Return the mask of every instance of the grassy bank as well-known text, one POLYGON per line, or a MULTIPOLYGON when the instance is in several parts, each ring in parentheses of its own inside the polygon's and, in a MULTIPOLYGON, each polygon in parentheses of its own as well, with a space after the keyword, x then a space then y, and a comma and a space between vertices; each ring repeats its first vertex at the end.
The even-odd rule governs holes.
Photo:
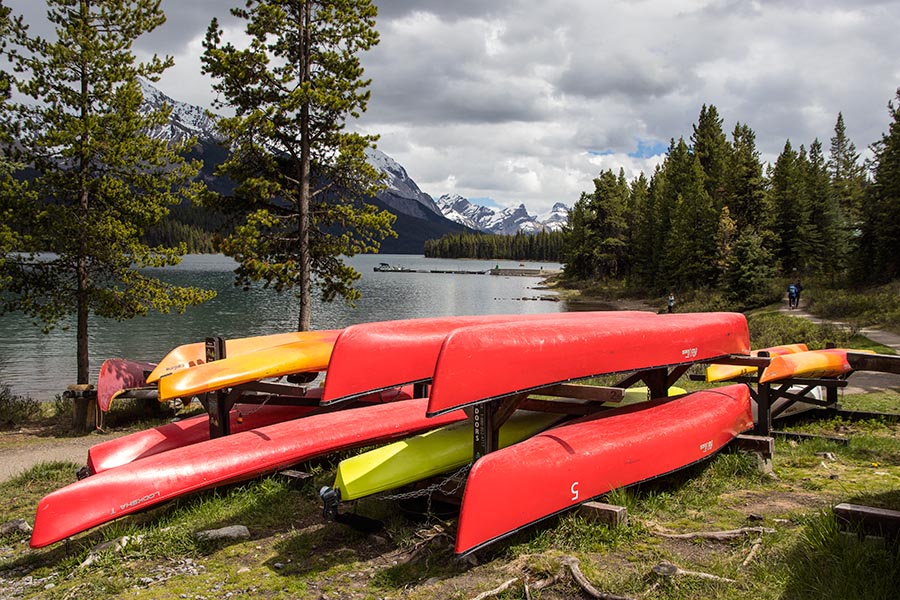
MULTIPOLYGON (((357 503, 356 512, 386 521, 386 530, 368 536, 322 519, 316 489, 332 483, 334 460, 301 465, 315 477, 300 487, 277 475, 227 489, 199 494, 114 522, 48 548, 30 551, 26 534, 13 533, 0 537, 0 597, 45 598, 175 597, 193 599, 250 595, 267 598, 472 598, 511 579, 517 580, 497 598, 522 598, 526 582, 533 598, 572 598, 582 593, 565 566, 570 556, 578 559, 581 570, 595 588, 633 598, 648 597, 668 599, 707 598, 894 598, 899 581, 897 549, 877 540, 862 541, 840 532, 829 507, 844 500, 900 509, 900 426, 889 421, 851 422, 826 420, 792 426, 793 430, 849 437, 847 446, 829 441, 776 441, 774 478, 759 473, 750 454, 726 453, 653 483, 614 492, 606 500, 629 508, 629 525, 614 529, 589 521, 574 512, 532 528, 477 555, 474 560, 457 560, 452 553, 453 518, 410 519, 396 500, 368 499, 357 503), (248 526, 251 538, 220 542, 198 542, 195 532, 236 524, 248 526), (746 528, 765 528, 725 541, 673 538, 668 535, 746 528), (652 569, 666 560, 684 570, 710 574, 730 581, 704 579, 696 576, 660 577, 652 569), (125 536, 132 541, 121 550, 108 550, 90 559, 92 547, 125 536), (530 587, 552 581, 540 591, 530 587)), ((40 497, 74 480, 75 463, 45 464, 0 485, 0 523, 19 518, 31 522, 40 497)), ((844 397, 843 405, 860 411, 900 405, 900 392, 844 397)))

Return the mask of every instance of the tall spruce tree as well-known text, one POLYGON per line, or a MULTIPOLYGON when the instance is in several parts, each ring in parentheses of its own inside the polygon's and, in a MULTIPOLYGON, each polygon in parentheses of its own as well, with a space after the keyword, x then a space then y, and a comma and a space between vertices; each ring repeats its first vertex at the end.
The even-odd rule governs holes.
POLYGON ((803 222, 804 214, 804 199, 805 191, 800 156, 793 148, 791 141, 787 140, 771 171, 770 177, 769 198, 776 216, 775 227, 778 242, 776 256, 784 270, 790 273, 801 267, 798 253, 798 241, 797 232, 803 222))
POLYGON ((872 181, 868 187, 863 212, 861 243, 856 259, 856 271, 861 278, 873 282, 884 282, 900 277, 900 254, 896 251, 900 245, 900 89, 898 89, 894 101, 887 103, 891 120, 888 130, 879 141, 873 144, 872 181))
POLYGON ((820 141, 816 138, 810 147, 807 168, 806 180, 807 196, 810 204, 809 211, 810 227, 814 232, 814 237, 811 241, 810 255, 806 257, 809 264, 817 272, 831 278, 832 283, 845 266, 846 258, 846 230, 843 225, 840 213, 820 141))
POLYGON ((767 235, 771 238, 771 232, 774 222, 774 216, 766 192, 766 185, 759 153, 756 147, 755 132, 745 124, 737 123, 732 133, 731 154, 728 162, 730 167, 726 176, 726 203, 738 229, 742 231, 749 227, 754 228, 765 239, 767 235))
POLYGON ((866 183, 865 167, 860 160, 860 155, 852 141, 848 137, 842 113, 839 113, 835 124, 834 135, 830 141, 830 150, 827 165, 831 178, 833 192, 846 227, 851 234, 859 226, 866 183))
POLYGON ((671 230, 665 246, 666 255, 663 262, 666 268, 666 280, 670 287, 676 285, 693 289, 709 287, 715 283, 718 271, 716 262, 719 213, 705 187, 705 176, 699 158, 682 148, 673 156, 669 156, 671 171, 667 171, 668 176, 677 171, 678 187, 670 191, 675 194, 671 220, 671 230))
POLYGON ((729 167, 728 162, 730 150, 726 136, 722 128, 723 121, 714 105, 702 105, 697 124, 693 126, 693 132, 691 139, 693 152, 698 158, 703 169, 705 177, 704 187, 719 212, 726 203, 726 183, 729 167))
POLYGON ((38 102, 13 106, 13 121, 19 125, 13 158, 32 168, 35 176, 24 185, 25 202, 17 205, 18 225, 29 233, 28 246, 19 249, 53 253, 39 258, 34 253, 4 264, 9 281, 2 298, 2 310, 21 310, 51 327, 68 314, 76 315, 77 383, 89 382, 89 313, 120 320, 155 311, 183 310, 212 296, 211 292, 169 285, 140 271, 141 267, 177 264, 184 248, 149 247, 140 241, 143 231, 163 219, 171 206, 179 203, 197 190, 190 185, 199 165, 186 163, 179 155, 187 146, 170 146, 147 133, 168 119, 167 109, 144 115, 139 77, 155 80, 174 61, 155 56, 146 63, 137 62, 132 50, 134 40, 165 22, 158 0, 47 0, 49 22, 55 27, 55 39, 33 38, 19 22, 13 35, 12 62, 21 77, 16 80, 18 91, 38 102))
POLYGON ((377 192, 381 175, 366 161, 365 152, 375 138, 345 131, 346 122, 366 110, 370 94, 358 54, 376 45, 379 39, 375 26, 376 8, 370 0, 247 0, 245 8, 232 9, 232 14, 246 22, 247 48, 224 42, 217 20, 212 20, 204 43, 203 70, 218 80, 214 87, 234 114, 218 124, 234 151, 218 172, 237 182, 234 198, 218 198, 213 204, 243 217, 243 221, 224 242, 224 250, 239 261, 237 283, 264 282, 278 291, 293 290, 299 300, 298 329, 310 328, 312 273, 325 301, 340 295, 351 302, 360 295, 352 285, 360 275, 339 257, 377 250, 381 239, 392 234, 393 215, 361 201, 377 192))

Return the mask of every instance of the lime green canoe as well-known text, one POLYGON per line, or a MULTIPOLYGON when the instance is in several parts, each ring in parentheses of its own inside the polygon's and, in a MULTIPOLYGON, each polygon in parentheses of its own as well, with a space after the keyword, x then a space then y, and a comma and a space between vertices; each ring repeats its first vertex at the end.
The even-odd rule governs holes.
MULTIPOLYGON (((352 500, 393 489, 460 468, 471 462, 473 455, 473 433, 471 421, 467 420, 422 434, 372 450, 342 461, 338 464, 334 489, 340 490, 340 500, 345 501, 352 500)), ((500 428, 499 445, 503 448, 528 438, 549 428, 566 417, 566 415, 520 410, 514 413, 500 428)), ((626 390, 625 403, 636 402, 647 399, 647 388, 637 387, 626 390)), ((674 387, 669 390, 669 396, 684 394, 685 390, 674 387)))

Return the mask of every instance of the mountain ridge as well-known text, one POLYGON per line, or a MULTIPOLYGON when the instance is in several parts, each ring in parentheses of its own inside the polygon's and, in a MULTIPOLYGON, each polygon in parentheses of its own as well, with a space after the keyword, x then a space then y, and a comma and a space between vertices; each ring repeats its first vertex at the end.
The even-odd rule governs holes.
MULTIPOLYGON (((531 216, 524 206, 497 211, 489 207, 480 207, 461 197, 456 195, 477 213, 477 218, 467 218, 462 211, 446 210, 444 204, 422 191, 403 166, 390 156, 375 148, 370 148, 366 150, 367 161, 385 176, 386 188, 378 193, 372 201, 379 207, 390 211, 398 217, 395 228, 399 238, 388 238, 382 242, 381 251, 385 253, 422 253, 425 239, 435 239, 449 233, 481 232, 498 234, 529 233, 560 228, 560 218, 567 219, 568 209, 559 202, 547 215, 531 216)), ((146 81, 141 81, 146 110, 159 110, 165 103, 171 110, 169 122, 151 132, 153 138, 182 142, 193 137, 197 142, 189 154, 193 158, 200 158, 205 162, 200 176, 210 188, 221 193, 230 193, 234 186, 215 175, 215 167, 227 158, 227 149, 222 146, 223 137, 217 130, 215 118, 204 109, 172 98, 146 81)))

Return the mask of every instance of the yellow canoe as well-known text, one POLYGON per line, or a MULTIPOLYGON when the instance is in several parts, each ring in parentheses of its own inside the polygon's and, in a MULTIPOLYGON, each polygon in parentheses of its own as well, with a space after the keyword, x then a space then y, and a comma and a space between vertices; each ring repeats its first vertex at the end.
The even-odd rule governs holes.
MULTIPOLYGON (((302 341, 319 342, 329 340, 333 342, 337 337, 341 330, 320 330, 318 331, 292 332, 226 340, 226 357, 235 357, 266 348, 302 341)), ((183 369, 206 363, 206 355, 205 342, 195 342, 177 347, 168 353, 148 376, 146 380, 148 384, 155 383, 164 376, 183 369)))
MULTIPOLYGON (((473 431, 470 419, 368 451, 340 462, 337 468, 334 488, 340 490, 341 501, 352 500, 396 488, 460 468, 473 460, 473 431)), ((500 427, 499 446, 503 448, 532 436, 551 427, 567 415, 518 410, 500 427)), ((649 400, 648 390, 645 386, 626 389, 624 403, 632 403, 649 400)), ((686 393, 683 388, 671 387, 668 396, 676 396, 686 393)))
MULTIPOLYGON (((751 375, 757 373, 757 367, 748 366, 717 364, 711 364, 706 371, 706 382, 718 382, 730 380, 739 377, 751 375)), ((807 344, 796 344, 782 345, 751 351, 750 356, 758 356, 759 352, 766 351, 772 356, 776 356, 808 351, 807 344)))
POLYGON ((853 370, 847 359, 847 352, 874 354, 874 352, 866 350, 855 350, 834 348, 789 354, 773 357, 769 365, 764 371, 760 378, 760 383, 765 383, 797 377, 815 378, 820 377, 836 377, 848 373, 853 370))
POLYGON ((191 396, 264 379, 304 372, 317 372, 327 369, 336 336, 325 335, 331 332, 311 332, 320 334, 317 340, 312 335, 303 336, 300 340, 265 348, 215 361, 176 371, 158 380, 158 392, 160 401, 191 396))

